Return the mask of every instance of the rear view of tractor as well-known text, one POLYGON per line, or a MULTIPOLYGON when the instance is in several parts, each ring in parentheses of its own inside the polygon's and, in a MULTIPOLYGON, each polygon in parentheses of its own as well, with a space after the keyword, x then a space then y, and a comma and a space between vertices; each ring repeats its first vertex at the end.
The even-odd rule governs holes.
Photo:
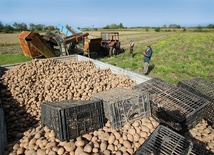
POLYGON ((121 53, 122 51, 123 53, 123 49, 120 47, 119 34, 118 32, 101 32, 101 36, 102 40, 101 44, 102 50, 110 56, 121 53))
POLYGON ((97 58, 102 57, 111 56, 124 52, 124 50, 120 47, 119 34, 118 32, 101 32, 100 37, 97 37, 89 36, 84 39, 84 55, 89 56, 87 57, 97 58))

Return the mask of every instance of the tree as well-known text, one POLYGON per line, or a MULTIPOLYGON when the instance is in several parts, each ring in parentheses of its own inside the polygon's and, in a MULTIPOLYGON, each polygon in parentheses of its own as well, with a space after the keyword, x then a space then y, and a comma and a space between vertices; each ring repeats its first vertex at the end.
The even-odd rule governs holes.
POLYGON ((14 28, 10 25, 6 24, 4 27, 3 32, 6 33, 10 33, 14 31, 14 28))
POLYGON ((176 24, 171 24, 170 23, 169 28, 181 28, 181 26, 176 24))
POLYGON ((35 24, 31 23, 29 25, 30 32, 31 30, 32 32, 35 31, 35 24))
POLYGON ((109 25, 108 24, 105 28, 104 26, 104 29, 113 29, 124 28, 122 23, 121 23, 118 25, 114 23, 113 23, 109 25))
POLYGON ((156 27, 155 30, 156 32, 160 32, 160 27, 156 27))
POLYGON ((119 28, 124 28, 122 23, 120 23, 119 26, 119 28))
POLYGON ((209 28, 214 28, 214 24, 210 24, 206 27, 209 28))
POLYGON ((57 29, 53 26, 47 26, 46 29, 52 31, 57 29))
POLYGON ((163 28, 167 28, 167 26, 165 24, 161 27, 163 28))
POLYGON ((27 30, 27 25, 24 23, 17 23, 16 21, 13 25, 13 28, 14 26, 15 30, 20 31, 27 30))
POLYGON ((4 24, 3 26, 2 22, 0 22, 0 32, 2 32, 4 28, 4 24))

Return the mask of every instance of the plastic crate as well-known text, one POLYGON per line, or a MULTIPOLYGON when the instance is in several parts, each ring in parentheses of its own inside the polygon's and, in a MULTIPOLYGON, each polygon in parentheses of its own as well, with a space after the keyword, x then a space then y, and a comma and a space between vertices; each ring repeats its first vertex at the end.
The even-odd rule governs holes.
POLYGON ((193 79, 180 80, 177 85, 179 87, 181 87, 191 92, 207 99, 212 102, 214 102, 214 83, 207 81, 203 80, 205 79, 199 78, 191 78, 193 79))
POLYGON ((46 125, 47 126, 54 131, 57 138, 62 141, 68 140, 90 132, 101 128, 104 126, 104 114, 103 109, 102 102, 98 100, 94 101, 71 100, 70 100, 58 102, 45 103, 41 104, 41 119, 42 125, 46 125))
POLYGON ((150 117, 151 115, 151 110, 149 96, 148 92, 143 92, 135 90, 122 88, 116 88, 106 91, 92 95, 92 99, 98 99, 103 101, 104 110, 105 116, 111 123, 111 127, 115 129, 122 127, 125 123, 134 121, 134 120, 145 117, 150 117))
POLYGON ((193 145, 193 143, 181 135, 166 127, 162 125, 159 125, 148 138, 140 147, 135 153, 135 155, 153 155, 151 154, 158 155, 187 155, 191 152, 193 145))
POLYGON ((214 83, 206 81, 201 78, 194 78, 192 79, 188 79, 179 81, 177 86, 185 89, 189 91, 206 99, 210 101, 211 103, 207 106, 204 114, 204 118, 210 123, 214 126, 214 83))
POLYGON ((179 88, 173 85, 171 85, 164 81, 156 78, 140 84, 136 86, 133 87, 133 89, 142 90, 146 90, 149 92, 151 101, 152 112, 152 116, 156 118, 159 122, 169 126, 174 129, 178 131, 185 131, 192 128, 193 127, 200 122, 203 117, 204 112, 205 108, 210 102, 207 100, 186 90, 182 88, 179 88), (158 86, 159 81, 162 87, 158 86))
POLYGON ((208 150, 204 147, 203 147, 200 145, 194 143, 193 146, 192 150, 190 151, 188 155, 214 155, 214 153, 209 150, 208 150))
POLYGON ((4 113, 2 108, 0 108, 0 155, 3 154, 5 146, 6 146, 7 142, 7 138, 6 125, 4 117, 4 113))
POLYGON ((143 91, 149 91, 149 93, 154 94, 158 94, 163 92, 168 91, 175 87, 175 86, 171 84, 166 82, 159 78, 154 78, 152 79, 147 81, 136 85, 132 87, 134 88, 132 89, 139 89, 143 91))

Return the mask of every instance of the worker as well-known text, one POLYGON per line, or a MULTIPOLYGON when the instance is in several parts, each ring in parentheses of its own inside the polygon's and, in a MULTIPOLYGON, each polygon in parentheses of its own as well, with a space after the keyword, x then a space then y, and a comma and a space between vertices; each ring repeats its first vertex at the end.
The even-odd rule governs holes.
POLYGON ((133 52, 134 46, 134 42, 132 41, 130 41, 130 53, 132 57, 134 56, 133 52))
POLYGON ((144 55, 144 75, 147 75, 148 73, 148 69, 150 60, 152 56, 152 51, 153 53, 151 45, 147 45, 147 49, 141 53, 144 55))

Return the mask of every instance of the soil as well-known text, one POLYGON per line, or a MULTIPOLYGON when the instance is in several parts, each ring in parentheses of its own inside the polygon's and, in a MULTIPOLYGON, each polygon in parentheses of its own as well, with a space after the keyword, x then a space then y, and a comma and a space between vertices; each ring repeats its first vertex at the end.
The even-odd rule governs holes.
POLYGON ((21 54, 22 52, 20 45, 17 44, 16 46, 16 44, 14 45, 0 46, 0 54, 7 54, 5 53, 10 54, 21 54))

